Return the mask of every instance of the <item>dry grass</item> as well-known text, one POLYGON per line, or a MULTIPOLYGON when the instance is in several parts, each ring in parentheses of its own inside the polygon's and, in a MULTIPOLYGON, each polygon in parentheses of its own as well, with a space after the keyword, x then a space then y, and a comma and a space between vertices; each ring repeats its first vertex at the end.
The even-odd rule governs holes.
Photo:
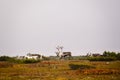
POLYGON ((120 80, 119 73, 120 75, 120 61, 115 61, 107 63, 108 62, 90 62, 85 60, 73 61, 75 60, 69 61, 71 60, 65 61, 67 60, 63 60, 61 61, 43 61, 38 63, 28 64, 14 64, 6 62, 0 62, 0 80, 120 80), (96 68, 88 68, 87 70, 87 67, 82 69, 72 70, 69 65, 71 64, 80 65, 94 66, 96 68))

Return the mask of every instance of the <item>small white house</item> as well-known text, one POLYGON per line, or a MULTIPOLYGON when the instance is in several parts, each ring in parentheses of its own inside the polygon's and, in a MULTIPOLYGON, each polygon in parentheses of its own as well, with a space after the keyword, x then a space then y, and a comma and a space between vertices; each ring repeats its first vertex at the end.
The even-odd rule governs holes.
POLYGON ((28 59, 42 59, 43 56, 40 54, 34 54, 28 53, 27 56, 24 56, 28 59))
POLYGON ((25 56, 16 56, 17 59, 43 59, 43 55, 39 54, 33 54, 29 53, 25 56))

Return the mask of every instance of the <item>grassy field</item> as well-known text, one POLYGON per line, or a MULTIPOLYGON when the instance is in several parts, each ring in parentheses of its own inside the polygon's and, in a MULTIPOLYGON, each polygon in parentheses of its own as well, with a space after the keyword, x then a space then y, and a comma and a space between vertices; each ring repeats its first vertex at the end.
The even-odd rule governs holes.
POLYGON ((37 63, 27 64, 21 64, 6 62, 0 62, 0 80, 120 80, 120 61, 105 62, 95 61, 97 62, 92 62, 85 60, 56 60, 52 60, 48 61, 42 61, 37 63))

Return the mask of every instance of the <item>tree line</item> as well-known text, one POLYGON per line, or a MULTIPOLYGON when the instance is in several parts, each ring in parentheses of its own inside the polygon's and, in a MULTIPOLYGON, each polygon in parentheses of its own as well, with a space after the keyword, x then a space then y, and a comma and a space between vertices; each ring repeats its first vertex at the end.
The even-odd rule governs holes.
POLYGON ((120 60, 120 53, 118 52, 117 54, 116 52, 104 51, 102 55, 97 57, 88 57, 88 60, 93 61, 111 61, 120 60))
MULTIPOLYGON (((102 55, 98 56, 71 56, 73 57, 69 59, 72 60, 83 60, 96 61, 111 61, 120 60, 120 52, 116 53, 117 52, 104 51, 102 55)), ((0 56, 0 61, 5 61, 17 63, 34 63, 42 61, 38 59, 39 60, 31 59, 17 59, 14 57, 4 56, 0 56)), ((52 57, 48 57, 45 59, 43 60, 55 60, 56 58, 57 57, 50 58, 52 57)), ((64 58, 66 59, 64 60, 70 60, 68 59, 64 58)))

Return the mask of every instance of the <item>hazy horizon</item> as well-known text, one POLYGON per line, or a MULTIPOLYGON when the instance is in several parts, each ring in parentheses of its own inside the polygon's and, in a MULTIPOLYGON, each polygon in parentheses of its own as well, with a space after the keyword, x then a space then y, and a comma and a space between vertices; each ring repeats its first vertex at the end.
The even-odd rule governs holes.
POLYGON ((106 50, 107 51, 111 51, 120 52, 120 4, 120 0, 0 0, 0 55, 7 55, 12 56, 21 55, 25 55, 30 52, 31 53, 41 53, 48 56, 51 55, 56 55, 55 52, 56 51, 55 47, 58 45, 63 46, 63 51, 70 51, 74 54, 71 55, 81 55, 85 54, 89 52, 94 53, 101 53, 106 50))

